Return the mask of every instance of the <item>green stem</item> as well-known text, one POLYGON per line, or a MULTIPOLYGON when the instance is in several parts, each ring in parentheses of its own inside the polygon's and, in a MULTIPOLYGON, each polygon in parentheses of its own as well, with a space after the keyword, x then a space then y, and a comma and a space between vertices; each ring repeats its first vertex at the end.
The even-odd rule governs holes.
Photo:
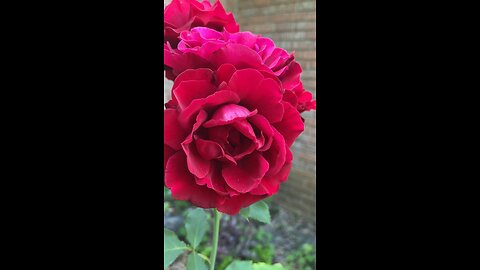
POLYGON ((215 215, 214 223, 213 240, 213 248, 210 257, 210 270, 214 270, 215 266, 215 262, 217 253, 218 242, 220 225, 221 214, 218 210, 214 209, 215 215))

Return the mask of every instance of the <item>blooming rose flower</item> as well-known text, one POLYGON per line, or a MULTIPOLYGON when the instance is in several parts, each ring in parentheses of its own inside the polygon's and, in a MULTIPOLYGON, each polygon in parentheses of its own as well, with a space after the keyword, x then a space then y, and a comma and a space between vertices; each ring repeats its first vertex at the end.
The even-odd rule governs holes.
POLYGON ((238 69, 249 68, 253 68, 263 72, 263 74, 281 82, 282 90, 286 92, 285 100, 291 103, 300 112, 311 110, 316 108, 316 102, 312 100, 313 95, 304 89, 300 79, 302 68, 294 59, 294 53, 290 54, 284 49, 276 47, 274 43, 271 39, 255 35, 250 32, 229 33, 228 31, 218 31, 204 27, 196 27, 188 31, 183 31, 180 35, 181 40, 176 50, 167 44, 164 45, 164 62, 167 69, 167 77, 173 79, 179 74, 189 68, 209 68, 213 70, 217 69, 221 65, 227 63, 233 64, 238 69))
POLYGON ((231 13, 227 13, 221 3, 217 0, 212 6, 208 0, 201 2, 195 0, 174 0, 164 9, 164 42, 168 42, 175 49, 179 41, 178 37, 181 32, 185 30, 189 30, 194 27, 198 26, 202 26, 221 31, 225 29, 232 33, 239 31, 239 26, 231 13))
POLYGON ((166 104, 164 115, 165 138, 164 142, 165 174, 164 184, 171 190, 173 198, 180 200, 186 200, 199 207, 206 208, 215 208, 226 214, 235 215, 243 208, 278 192, 280 183, 286 181, 291 167, 293 157, 290 148, 297 137, 305 128, 299 113, 289 102, 283 101, 281 83, 264 72, 252 68, 238 69, 233 64, 222 64, 215 70, 204 68, 186 70, 175 79, 172 89, 172 100, 166 104))

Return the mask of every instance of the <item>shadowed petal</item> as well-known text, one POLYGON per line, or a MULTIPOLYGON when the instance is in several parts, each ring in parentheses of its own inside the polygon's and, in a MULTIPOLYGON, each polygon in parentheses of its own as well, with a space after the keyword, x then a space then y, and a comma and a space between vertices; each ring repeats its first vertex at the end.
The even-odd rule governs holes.
POLYGON ((234 73, 236 70, 236 69, 232 64, 226 63, 228 64, 224 64, 219 67, 215 74, 216 76, 217 85, 219 85, 223 82, 229 83, 228 82, 230 81, 231 77, 234 73))
POLYGON ((264 79, 263 75, 259 71, 251 69, 246 69, 235 72, 230 80, 228 89, 238 94, 241 100, 239 104, 246 107, 251 110, 257 109, 259 114, 263 115, 272 123, 279 122, 282 118, 284 109, 281 103, 282 97, 282 91, 279 85, 272 79, 264 79))
POLYGON ((261 148, 257 149, 260 151, 264 151, 268 150, 271 146, 273 139, 274 132, 272 127, 268 121, 264 116, 258 114, 249 118, 249 122, 259 130, 261 131, 265 139, 264 138, 264 142, 261 147, 261 148))
POLYGON ((224 202, 225 198, 214 191, 204 186, 200 186, 195 183, 194 175, 190 174, 186 166, 186 157, 184 153, 179 151, 170 158, 167 163, 165 173, 165 185, 171 190, 173 198, 179 200, 186 200, 197 206, 204 208, 214 208, 219 206, 224 202))
POLYGON ((229 186, 233 189, 241 193, 246 193, 258 186, 258 185, 265 174, 268 171, 269 165, 267 161, 263 156, 255 152, 250 155, 246 157, 239 161, 237 166, 232 166, 224 167, 222 171, 222 175, 229 186))
POLYGON ((240 99, 237 94, 231 91, 224 90, 226 91, 218 91, 206 98, 193 100, 188 107, 187 107, 180 113, 179 117, 179 121, 181 125, 185 128, 191 127, 193 125, 195 116, 201 109, 208 111, 212 110, 224 104, 233 103, 238 103, 240 99))
POLYGON ((202 68, 198 69, 190 69, 183 72, 179 75, 176 78, 172 87, 172 89, 174 89, 179 86, 180 83, 186 81, 208 81, 208 82, 212 81, 213 75, 213 71, 209 69, 205 68, 202 68))
POLYGON ((170 147, 168 145, 164 144, 164 170, 165 170, 168 159, 174 154, 176 153, 176 151, 170 147))
POLYGON ((284 165, 286 160, 286 148, 285 141, 282 135, 275 129, 274 130, 273 141, 271 146, 269 150, 264 152, 263 151, 263 155, 268 162, 270 166, 270 170, 267 172, 267 176, 276 175, 284 165))
POLYGON ((190 172, 199 178, 203 178, 209 173, 211 165, 210 161, 202 157, 198 151, 193 141, 193 135, 196 130, 203 124, 207 117, 206 111, 201 110, 197 117, 197 121, 194 125, 191 133, 185 140, 181 145, 187 157, 187 165, 190 172))
POLYGON ((288 147, 292 146, 292 145, 295 140, 304 130, 304 124, 301 117, 299 112, 291 104, 287 102, 283 102, 284 110, 285 110, 282 121, 273 125, 283 136, 288 147))
POLYGON ((187 132, 179 125, 178 120, 178 116, 179 116, 177 111, 173 109, 165 109, 164 112, 164 143, 170 147, 175 150, 181 150, 181 143, 185 138, 187 136, 187 132))
POLYGON ((195 144, 199 154, 206 160, 210 160, 221 157, 224 155, 224 151, 218 143, 209 140, 205 140, 197 137, 195 139, 195 144))
POLYGON ((273 176, 268 176, 264 177, 258 187, 251 191, 250 190, 250 194, 255 195, 266 195, 271 196, 277 193, 279 189, 280 185, 281 182, 285 182, 288 178, 292 165, 292 163, 286 163, 282 168, 279 172, 279 173, 273 176))
POLYGON ((214 93, 216 86, 212 85, 210 81, 183 81, 172 91, 180 107, 180 109, 183 109, 190 105, 193 100, 198 99, 205 98, 209 96, 214 93))
POLYGON ((238 192, 230 188, 226 183, 221 174, 222 167, 221 163, 217 162, 213 162, 212 165, 213 165, 211 170, 209 174, 205 177, 200 179, 196 179, 197 184, 201 185, 205 185, 209 188, 213 189, 214 190, 218 193, 222 195, 229 196, 235 196, 239 194, 238 192))
POLYGON ((217 210, 223 213, 230 215, 235 215, 239 213, 241 209, 249 206, 254 203, 259 201, 267 197, 267 195, 263 195, 257 196, 259 195, 245 194, 241 194, 230 198, 226 198, 226 199, 223 204, 218 207, 217 210))

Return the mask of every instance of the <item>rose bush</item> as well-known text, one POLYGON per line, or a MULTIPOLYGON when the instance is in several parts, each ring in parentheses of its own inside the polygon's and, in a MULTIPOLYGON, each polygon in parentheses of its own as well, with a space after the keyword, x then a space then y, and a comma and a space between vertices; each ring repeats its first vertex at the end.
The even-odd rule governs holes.
POLYGON ((175 49, 179 41, 178 37, 181 32, 185 30, 189 30, 194 27, 199 26, 203 26, 221 31, 226 28, 229 32, 239 32, 239 26, 231 13, 227 13, 219 1, 217 0, 213 5, 207 0, 200 2, 196 0, 174 0, 164 9, 164 42, 168 42, 175 49))
POLYGON ((312 110, 316 108, 316 103, 313 99, 313 95, 304 89, 300 77, 302 69, 298 62, 295 61, 294 53, 289 54, 286 50, 276 47, 274 43, 271 39, 252 34, 251 32, 245 32, 231 33, 227 30, 219 31, 205 27, 195 27, 188 31, 181 32, 179 41, 177 48, 173 48, 169 43, 164 43, 164 61, 167 72, 167 77, 173 79, 185 70, 193 68, 208 68, 215 70, 223 64, 228 63, 234 65, 237 69, 250 68, 256 69, 263 72, 264 75, 279 81, 284 94, 283 99, 291 104, 300 112, 312 110))
POLYGON ((235 215, 243 208, 278 192, 280 183, 287 179, 293 158, 290 148, 297 137, 304 129, 304 124, 298 110, 290 103, 283 100, 282 83, 268 72, 250 68, 239 69, 229 62, 221 65, 216 69, 205 68, 195 69, 188 69, 176 77, 172 90, 172 100, 166 104, 167 108, 164 112, 164 127, 165 131, 164 152, 165 185, 171 190, 173 198, 180 200, 186 200, 199 207, 206 208, 215 208, 226 214, 235 215))

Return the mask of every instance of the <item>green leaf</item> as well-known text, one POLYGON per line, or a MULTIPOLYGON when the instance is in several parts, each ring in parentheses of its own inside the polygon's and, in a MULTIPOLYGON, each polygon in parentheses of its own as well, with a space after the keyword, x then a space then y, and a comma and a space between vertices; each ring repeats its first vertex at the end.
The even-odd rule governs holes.
POLYGON ((285 268, 279 263, 273 264, 275 265, 271 265, 261 262, 259 263, 257 263, 253 264, 253 270, 285 270, 285 268))
POLYGON ((166 212, 169 208, 169 203, 168 202, 164 202, 164 212, 166 212))
POLYGON ((186 218, 186 222, 185 226, 186 230, 186 237, 189 242, 192 246, 195 249, 202 240, 208 228, 207 215, 203 209, 197 208, 196 209, 189 211, 186 218))
POLYGON ((225 270, 253 270, 252 265, 252 261, 240 261, 236 260, 232 262, 225 270))
POLYGON ((208 262, 209 265, 210 263, 210 259, 208 257, 201 253, 196 253, 197 255, 207 262, 208 262))
POLYGON ((164 269, 165 269, 182 253, 186 250, 188 249, 188 248, 185 243, 179 240, 175 233, 167 229, 164 229, 164 269))
POLYGON ((251 205, 247 208, 242 209, 240 212, 243 216, 247 215, 248 216, 247 221, 249 217, 250 218, 257 220, 264 223, 270 223, 271 219, 268 205, 264 202, 260 201, 256 203, 251 205), (243 209, 243 214, 242 212, 243 209))
POLYGON ((245 207, 247 208, 244 208, 240 210, 240 214, 248 221, 249 221, 249 212, 250 208, 249 207, 245 207))
POLYGON ((190 253, 188 257, 187 266, 187 270, 206 270, 208 269, 207 266, 201 257, 194 251, 195 252, 190 253))

